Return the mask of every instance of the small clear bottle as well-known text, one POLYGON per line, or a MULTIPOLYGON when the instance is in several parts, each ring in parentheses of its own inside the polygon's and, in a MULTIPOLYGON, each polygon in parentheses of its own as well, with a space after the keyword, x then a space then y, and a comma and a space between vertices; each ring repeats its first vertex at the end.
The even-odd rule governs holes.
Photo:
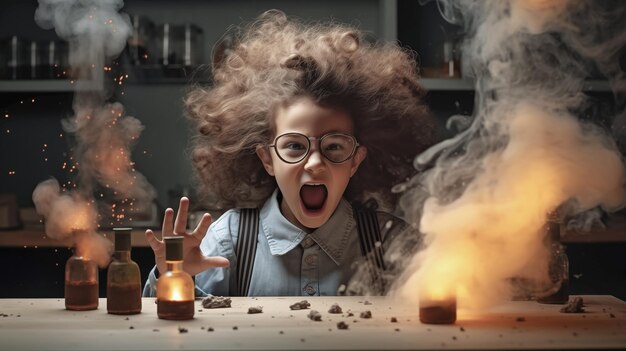
POLYGON ((166 248, 166 257, 167 271, 158 278, 157 285, 157 311, 158 317, 162 319, 181 320, 192 319, 194 315, 194 289, 195 285, 190 275, 183 270, 183 242, 184 238, 179 236, 164 237, 166 248))
POLYGON ((141 296, 141 279, 139 267, 135 262, 131 260, 131 228, 113 228, 115 239, 115 250, 112 261, 109 266, 107 274, 107 311, 111 314, 136 314, 141 312, 142 305, 141 296))
POLYGON ((550 289, 540 294, 537 298, 537 302, 551 304, 563 304, 568 302, 569 298, 569 261, 565 251, 565 247, 560 242, 561 226, 558 220, 551 218, 547 222, 546 244, 548 247, 550 258, 548 265, 548 272, 551 285, 550 289))
POLYGON ((69 258, 65 267, 65 305, 66 309, 79 311, 86 310, 93 310, 98 308, 99 287, 98 274, 98 268, 96 263, 83 255, 75 248, 74 255, 69 258))

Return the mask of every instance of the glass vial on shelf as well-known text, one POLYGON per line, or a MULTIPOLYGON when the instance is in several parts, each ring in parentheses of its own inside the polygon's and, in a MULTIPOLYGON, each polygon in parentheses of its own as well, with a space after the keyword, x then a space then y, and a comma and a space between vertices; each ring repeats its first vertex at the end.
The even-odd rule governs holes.
POLYGON ((76 248, 74 255, 69 258, 65 267, 65 307, 69 310, 93 310, 98 308, 99 287, 98 280, 98 268, 96 263, 88 258, 83 256, 76 248))
POLYGON ((194 315, 194 283, 190 275, 183 270, 183 237, 175 236, 164 238, 166 249, 166 257, 167 271, 158 278, 157 285, 157 311, 158 317, 162 319, 181 320, 192 319, 194 315))
POLYGON ((108 268, 107 277, 107 311, 111 314, 136 314, 141 312, 142 305, 141 296, 141 279, 139 267, 135 262, 131 260, 131 228, 114 228, 115 248, 113 259, 108 268))
POLYGON ((555 218, 549 218, 546 224, 546 243, 549 252, 548 273, 551 287, 536 298, 539 303, 558 304, 563 304, 568 302, 569 298, 569 261, 565 251, 565 247, 560 242, 560 238, 561 226, 559 221, 555 218))

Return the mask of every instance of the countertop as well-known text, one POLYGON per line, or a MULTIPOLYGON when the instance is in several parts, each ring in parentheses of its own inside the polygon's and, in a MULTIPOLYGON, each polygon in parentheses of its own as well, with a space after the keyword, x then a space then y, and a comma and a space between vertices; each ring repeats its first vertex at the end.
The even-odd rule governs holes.
POLYGON ((167 350, 180 349, 189 350, 212 349, 243 350, 253 349, 292 350, 298 349, 325 350, 498 349, 626 349, 626 303, 614 297, 605 295, 582 296, 586 305, 584 313, 571 314, 559 313, 560 305, 546 305, 531 301, 512 301, 488 310, 477 312, 459 310, 457 323, 450 325, 429 325, 420 323, 416 307, 383 297, 308 297, 311 308, 303 310, 290 310, 289 305, 302 300, 302 297, 246 297, 232 298, 232 308, 203 309, 200 301, 196 301, 195 319, 186 321, 170 321, 157 319, 154 298, 143 298, 143 313, 127 316, 106 314, 106 299, 100 299, 99 310, 80 312, 64 310, 64 299, 0 299, 0 350, 167 350), (322 313, 322 321, 313 321, 306 317, 312 308, 322 313), (338 303, 343 309, 343 314, 331 314, 327 311, 333 303, 338 303), (248 314, 248 307, 263 306, 263 314, 248 314), (360 313, 367 310, 371 311, 371 319, 360 318, 360 313), (337 323, 343 321, 348 325, 348 329, 338 329, 337 323))

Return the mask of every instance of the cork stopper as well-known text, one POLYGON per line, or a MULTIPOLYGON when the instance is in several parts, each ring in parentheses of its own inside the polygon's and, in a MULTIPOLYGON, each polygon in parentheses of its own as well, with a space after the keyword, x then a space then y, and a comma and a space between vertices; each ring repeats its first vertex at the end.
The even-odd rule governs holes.
POLYGON ((119 228, 113 228, 115 239, 115 251, 131 251, 131 234, 132 228, 121 227, 119 228))
POLYGON ((166 246, 166 261, 183 261, 183 243, 184 237, 180 236, 169 236, 164 238, 166 246))

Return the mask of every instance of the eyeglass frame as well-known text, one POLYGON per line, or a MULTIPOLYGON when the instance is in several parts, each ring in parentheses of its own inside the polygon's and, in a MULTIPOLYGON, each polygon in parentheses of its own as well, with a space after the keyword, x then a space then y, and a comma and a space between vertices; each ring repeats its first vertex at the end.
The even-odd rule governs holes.
POLYGON ((310 137, 298 132, 289 132, 276 136, 274 139, 274 143, 266 146, 269 148, 273 148, 277 156, 284 162, 288 164, 296 164, 302 161, 307 158, 310 154, 312 149, 312 145, 311 140, 318 140, 318 148, 322 156, 330 162, 334 164, 340 164, 344 163, 354 157, 357 149, 360 145, 357 140, 355 136, 346 133, 338 132, 330 132, 325 134, 320 137, 310 137), (298 135, 303 137, 307 140, 308 144, 306 153, 299 160, 291 162, 286 160, 281 156, 276 147, 276 140, 285 135, 298 135), (339 135, 348 137, 352 140, 354 144, 352 149, 348 157, 342 161, 337 162, 332 160, 325 155, 322 151, 320 147, 323 139, 329 136, 333 136, 335 135, 339 135))

